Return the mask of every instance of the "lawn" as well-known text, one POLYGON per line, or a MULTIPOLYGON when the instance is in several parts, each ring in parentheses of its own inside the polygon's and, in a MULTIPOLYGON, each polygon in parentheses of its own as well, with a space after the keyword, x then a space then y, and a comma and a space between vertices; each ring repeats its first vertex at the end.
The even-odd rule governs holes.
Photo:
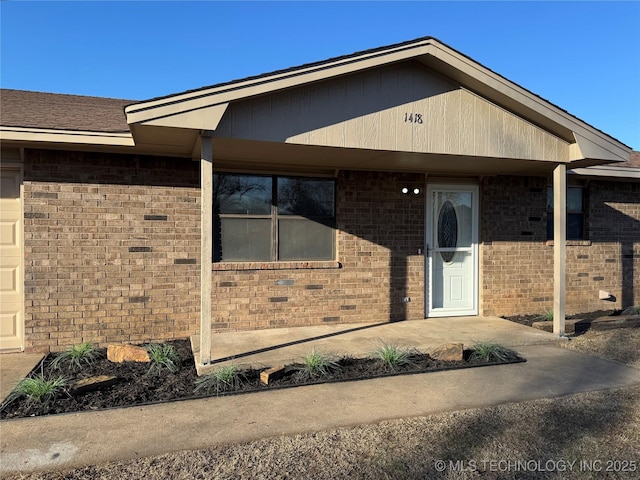
MULTIPOLYGON (((201 450, 183 452, 58 472, 28 474, 10 478, 33 479, 149 479, 236 478, 267 479, 271 478, 314 479, 404 479, 427 478, 463 479, 480 478, 502 479, 521 478, 638 478, 640 443, 640 386, 468 410, 297 435, 268 438, 256 441, 201 450)), ((567 348, 600 355, 639 368, 640 329, 622 329, 577 337, 568 343, 567 348)))

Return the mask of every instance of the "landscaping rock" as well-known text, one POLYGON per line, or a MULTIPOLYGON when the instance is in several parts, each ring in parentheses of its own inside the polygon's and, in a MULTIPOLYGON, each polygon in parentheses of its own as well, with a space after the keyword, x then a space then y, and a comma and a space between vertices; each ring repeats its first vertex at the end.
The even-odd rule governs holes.
POLYGON ((150 360, 147 350, 145 348, 131 345, 108 345, 107 352, 107 357, 109 361, 116 363, 120 363, 128 361, 137 362, 143 362, 148 363, 150 360))
POLYGON ((285 365, 280 365, 282 366, 273 367, 260 373, 260 382, 265 385, 269 385, 269 382, 280 378, 285 375, 285 365))
POLYGON ((79 380, 73 383, 70 389, 71 393, 74 394, 84 393, 109 387, 117 383, 119 379, 116 376, 100 375, 79 380))
POLYGON ((464 353, 463 352, 463 343, 449 343, 441 346, 430 352, 430 356, 436 360, 447 361, 462 361, 464 353))
MULTIPOLYGON (((565 334, 574 334, 578 330, 585 330, 589 328, 591 321, 587 320, 579 319, 565 319, 565 334)), ((538 322, 534 322, 531 327, 541 330, 552 333, 553 331, 553 321, 542 321, 538 322)))

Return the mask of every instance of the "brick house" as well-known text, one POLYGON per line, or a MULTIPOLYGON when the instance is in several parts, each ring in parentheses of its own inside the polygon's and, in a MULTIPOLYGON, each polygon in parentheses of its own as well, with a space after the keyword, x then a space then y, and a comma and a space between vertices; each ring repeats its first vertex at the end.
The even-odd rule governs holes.
POLYGON ((640 304, 640 153, 433 38, 425 38, 142 102, 11 90, 1 91, 2 189, 2 266, 1 349, 58 350, 80 342, 140 342, 200 335, 202 353, 214 332, 337 323, 382 322, 438 317, 555 312, 556 333, 562 333, 565 314, 640 304))

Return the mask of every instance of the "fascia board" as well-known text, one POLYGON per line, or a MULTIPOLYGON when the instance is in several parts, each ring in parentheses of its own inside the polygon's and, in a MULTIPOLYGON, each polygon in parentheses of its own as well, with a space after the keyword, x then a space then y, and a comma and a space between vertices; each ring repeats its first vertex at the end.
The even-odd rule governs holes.
POLYGON ((574 135, 576 141, 574 145, 578 147, 573 149, 571 153, 572 157, 572 160, 576 160, 584 158, 603 159, 617 161, 629 161, 630 151, 621 160, 620 155, 616 155, 616 152, 612 152, 608 144, 598 143, 593 141, 593 138, 586 138, 576 133, 574 135))
POLYGON ((0 126, 0 140, 5 141, 10 141, 40 143, 60 143, 132 147, 136 145, 130 132, 125 133, 65 130, 45 129, 39 129, 19 127, 12 127, 0 126))
MULTIPOLYGON (((619 161, 624 161, 628 159, 631 149, 559 108, 463 55, 444 45, 439 44, 433 57, 447 64, 453 68, 473 78, 493 90, 512 99, 523 107, 530 109, 543 116, 594 144, 598 144, 600 148, 610 153, 607 159, 619 161), (610 158, 611 153, 616 157, 610 158)), ((526 111, 524 115, 526 119, 526 111)))
POLYGON ((219 87, 181 94, 162 99, 131 105, 125 108, 128 124, 145 123, 160 118, 214 105, 222 104, 237 100, 327 79, 337 76, 409 59, 426 54, 431 48, 429 40, 419 44, 400 47, 391 50, 366 54, 360 57, 344 59, 331 63, 285 72, 271 76, 244 81, 219 87))
POLYGON ((567 173, 570 173, 582 176, 599 177, 621 178, 628 179, 636 179, 640 180, 640 169, 628 168, 629 167, 610 166, 604 165, 606 166, 598 166, 572 169, 567 173))
POLYGON ((198 130, 215 130, 226 110, 228 103, 224 103, 215 105, 192 109, 193 110, 176 113, 146 121, 140 123, 141 125, 150 126, 157 126, 178 128, 198 130))

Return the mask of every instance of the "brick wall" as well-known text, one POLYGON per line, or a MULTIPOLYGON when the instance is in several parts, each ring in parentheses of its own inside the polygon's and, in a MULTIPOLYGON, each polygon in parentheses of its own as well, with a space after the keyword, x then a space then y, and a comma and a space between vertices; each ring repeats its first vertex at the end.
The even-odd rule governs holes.
POLYGON ((255 265, 261 269, 242 270, 243 264, 220 264, 214 266, 213 283, 213 301, 214 331, 257 329, 334 323, 379 322, 424 317, 424 262, 422 256, 417 255, 417 249, 423 247, 424 225, 424 195, 405 195, 400 192, 404 185, 424 185, 424 176, 362 172, 341 172, 337 180, 337 240, 338 262, 298 262, 255 265), (411 297, 410 303, 402 302, 405 296, 411 297))
POLYGON ((588 277, 594 286, 609 291, 618 298, 616 304, 621 306, 640 305, 640 183, 627 183, 594 181, 589 183, 589 237, 599 248, 593 252, 592 269, 588 277))
MULTIPOLYGON (((26 350, 57 350, 82 342, 138 342, 186 337, 199 331, 200 216, 198 163, 190 160, 74 152, 26 150, 24 167, 25 289, 26 350)), ((424 318, 424 257, 416 252, 424 246, 424 193, 403 195, 400 188, 424 185, 424 175, 342 171, 337 178, 337 262, 285 262, 254 265, 227 263, 213 264, 213 331, 227 331, 354 322, 379 322, 424 318)), ((546 179, 540 177, 486 177, 481 186, 480 279, 482 315, 501 315, 544 312, 552 309, 553 249, 546 240, 546 179)), ((640 304, 640 184, 590 181, 587 218, 590 242, 572 242, 567 250, 567 313, 640 304), (598 301, 598 289, 608 290, 618 298, 614 304, 598 301)))
POLYGON ((25 152, 24 179, 25 283, 26 350, 57 350, 86 340, 104 345, 108 342, 132 342, 183 337, 195 332, 199 314, 199 260, 200 240, 199 173, 198 164, 190 160, 31 150, 25 152))
MULTIPOLYGON (((510 315, 524 313, 543 313, 553 308, 553 247, 546 237, 546 179, 533 177, 493 177, 486 179, 482 186, 481 219, 481 285, 482 291, 481 310, 484 315, 510 315)), ((640 184, 597 181, 591 181, 587 188, 587 241, 569 241, 567 247, 567 299, 566 308, 568 314, 623 307, 640 303, 640 201, 640 184), (616 302, 599 301, 598 290, 608 291, 616 297, 616 302)))
MULTIPOLYGON (((32 150, 25 154, 25 321, 27 350, 59 350, 86 340, 102 345, 111 342, 140 342, 185 337, 197 333, 199 326, 199 169, 191 160, 32 150)), ((256 265, 236 264, 213 264, 213 331, 223 331, 348 322, 378 322, 424 317, 424 261, 416 252, 423 246, 424 218, 424 195, 402 195, 402 186, 424 184, 424 176, 353 172, 342 172, 337 180, 338 260, 333 262, 288 262, 256 265)))

